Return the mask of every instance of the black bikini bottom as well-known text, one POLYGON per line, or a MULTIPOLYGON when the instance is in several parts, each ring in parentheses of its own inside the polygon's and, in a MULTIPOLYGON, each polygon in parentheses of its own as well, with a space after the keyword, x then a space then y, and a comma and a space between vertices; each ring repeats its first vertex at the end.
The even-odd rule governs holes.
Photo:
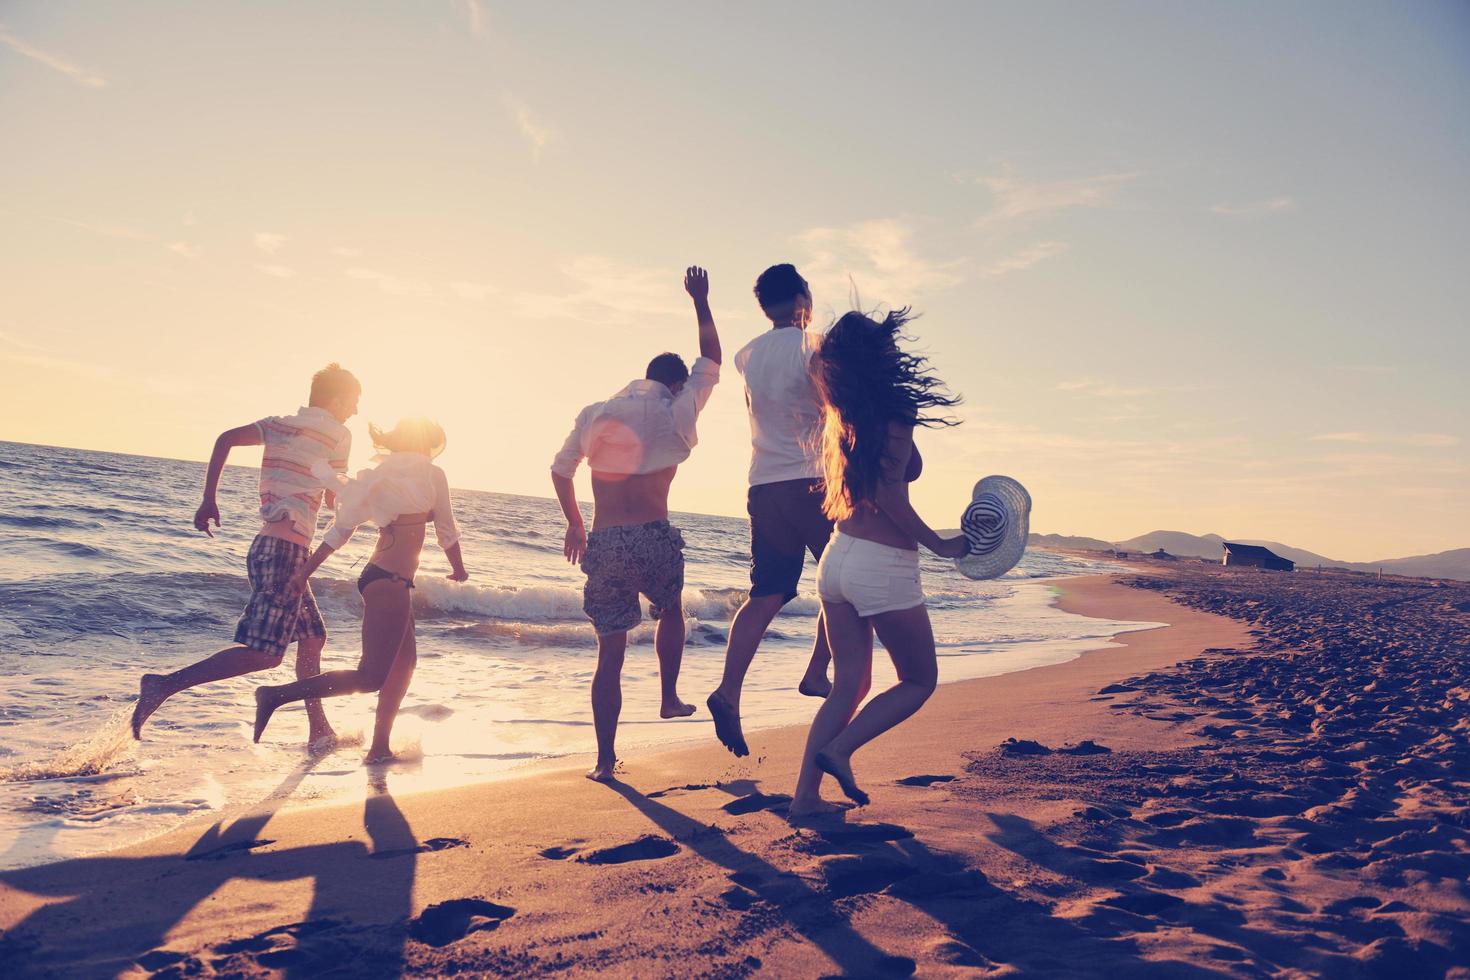
POLYGON ((414 583, 411 578, 407 578, 375 564, 370 563, 365 566, 356 584, 361 594, 368 585, 376 581, 385 579, 403 583, 409 589, 414 589, 414 583))

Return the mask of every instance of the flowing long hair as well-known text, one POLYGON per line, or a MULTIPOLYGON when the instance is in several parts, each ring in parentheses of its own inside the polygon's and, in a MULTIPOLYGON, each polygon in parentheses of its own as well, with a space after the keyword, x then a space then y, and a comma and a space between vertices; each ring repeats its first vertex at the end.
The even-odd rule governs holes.
POLYGON ((862 506, 871 506, 882 478, 891 422, 899 422, 930 427, 958 425, 957 419, 924 415, 926 409, 958 405, 960 398, 943 394, 944 383, 933 375, 924 356, 902 351, 898 341, 912 341, 901 332, 913 318, 908 307, 889 312, 881 321, 855 310, 842 316, 824 337, 815 360, 814 378, 823 403, 822 457, 825 480, 824 513, 835 522, 849 518, 862 506))
POLYGON ((407 417, 400 420, 394 428, 386 431, 373 424, 368 427, 372 443, 378 450, 386 452, 419 452, 434 460, 444 449, 447 441, 443 428, 435 422, 423 417, 407 417))

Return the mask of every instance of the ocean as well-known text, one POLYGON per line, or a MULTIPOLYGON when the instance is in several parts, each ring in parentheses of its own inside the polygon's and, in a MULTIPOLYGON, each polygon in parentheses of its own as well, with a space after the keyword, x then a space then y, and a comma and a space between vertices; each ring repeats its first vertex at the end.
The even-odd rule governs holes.
MULTIPOLYGON (((281 709, 261 745, 251 743, 254 685, 291 680, 293 650, 279 668, 186 691, 163 705, 135 743, 127 725, 140 673, 171 671, 231 645, 235 622, 249 594, 244 557, 257 527, 256 469, 228 467, 219 490, 223 526, 211 540, 191 528, 205 470, 202 463, 0 442, 0 668, 8 682, 0 692, 0 870, 93 854, 160 834, 188 820, 215 819, 262 804, 305 805, 351 799, 368 791, 363 736, 371 733, 373 696, 346 696, 325 703, 343 745, 301 775, 307 725, 300 704, 281 709)), ((561 557, 563 523, 552 499, 456 489, 453 494, 470 581, 456 585, 430 535, 415 594, 420 662, 395 730, 394 792, 411 792, 494 778, 531 762, 594 750, 588 690, 595 662, 595 639, 581 612, 581 574, 561 557)), ((1103 570, 1093 562, 1033 551, 1005 578, 987 583, 965 580, 949 563, 924 552, 923 574, 939 650, 941 683, 1070 660, 1126 631, 1155 625, 1087 619, 1054 608, 1052 579, 1103 570)), ((661 722, 651 622, 635 630, 626 663, 619 751, 714 736, 703 701, 719 680, 727 625, 748 584, 747 523, 737 518, 676 513, 687 544, 685 607, 690 629, 679 689, 700 710, 693 718, 661 722)), ((809 562, 799 594, 774 623, 749 675, 743 704, 746 730, 809 721, 817 705, 794 690, 809 652, 818 606, 809 562)), ((324 668, 352 666, 357 660, 361 602, 353 583, 377 536, 366 528, 312 580, 329 632, 324 668)), ((880 653, 875 664, 874 691, 893 681, 892 668, 880 653)), ((758 762, 732 760, 727 777, 749 772, 758 762)))

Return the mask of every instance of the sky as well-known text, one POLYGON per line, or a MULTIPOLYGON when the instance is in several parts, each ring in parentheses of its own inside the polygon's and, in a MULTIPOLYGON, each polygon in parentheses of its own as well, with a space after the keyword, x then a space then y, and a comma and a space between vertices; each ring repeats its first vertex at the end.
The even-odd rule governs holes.
MULTIPOLYGON (((352 465, 368 465, 367 422, 427 413, 448 430, 443 464, 454 486, 549 496, 548 466, 579 409, 622 388, 661 350, 697 353, 694 315, 680 283, 686 265, 706 265, 727 358, 765 327, 750 288, 766 265, 790 260, 812 281, 820 323, 852 307, 914 306, 914 344, 963 401, 959 428, 918 434, 928 465, 912 496, 932 526, 954 526, 976 478, 1005 472, 1033 493, 1032 530, 1119 539, 1162 528, 1282 541, 1341 560, 1368 561, 1470 546, 1470 275, 1470 7, 1462 3, 639 3, 131 3, 6 2, 0 13, 0 439, 203 460, 220 430, 304 405, 311 373, 336 359, 364 381, 352 465)), ((730 365, 700 423, 700 443, 672 489, 675 510, 742 515, 750 443, 739 378, 730 365)))

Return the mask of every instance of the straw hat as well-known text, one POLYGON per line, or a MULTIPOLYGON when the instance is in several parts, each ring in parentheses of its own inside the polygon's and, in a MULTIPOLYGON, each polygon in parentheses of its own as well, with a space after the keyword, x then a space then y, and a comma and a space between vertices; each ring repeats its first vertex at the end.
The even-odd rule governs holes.
POLYGON ((1029 533, 1030 495, 1019 482, 1007 476, 988 476, 976 483, 972 495, 972 500, 961 518, 961 531, 969 539, 970 549, 969 554, 955 560, 957 569, 971 579, 987 579, 999 577, 1017 564, 1024 553, 1029 533))

